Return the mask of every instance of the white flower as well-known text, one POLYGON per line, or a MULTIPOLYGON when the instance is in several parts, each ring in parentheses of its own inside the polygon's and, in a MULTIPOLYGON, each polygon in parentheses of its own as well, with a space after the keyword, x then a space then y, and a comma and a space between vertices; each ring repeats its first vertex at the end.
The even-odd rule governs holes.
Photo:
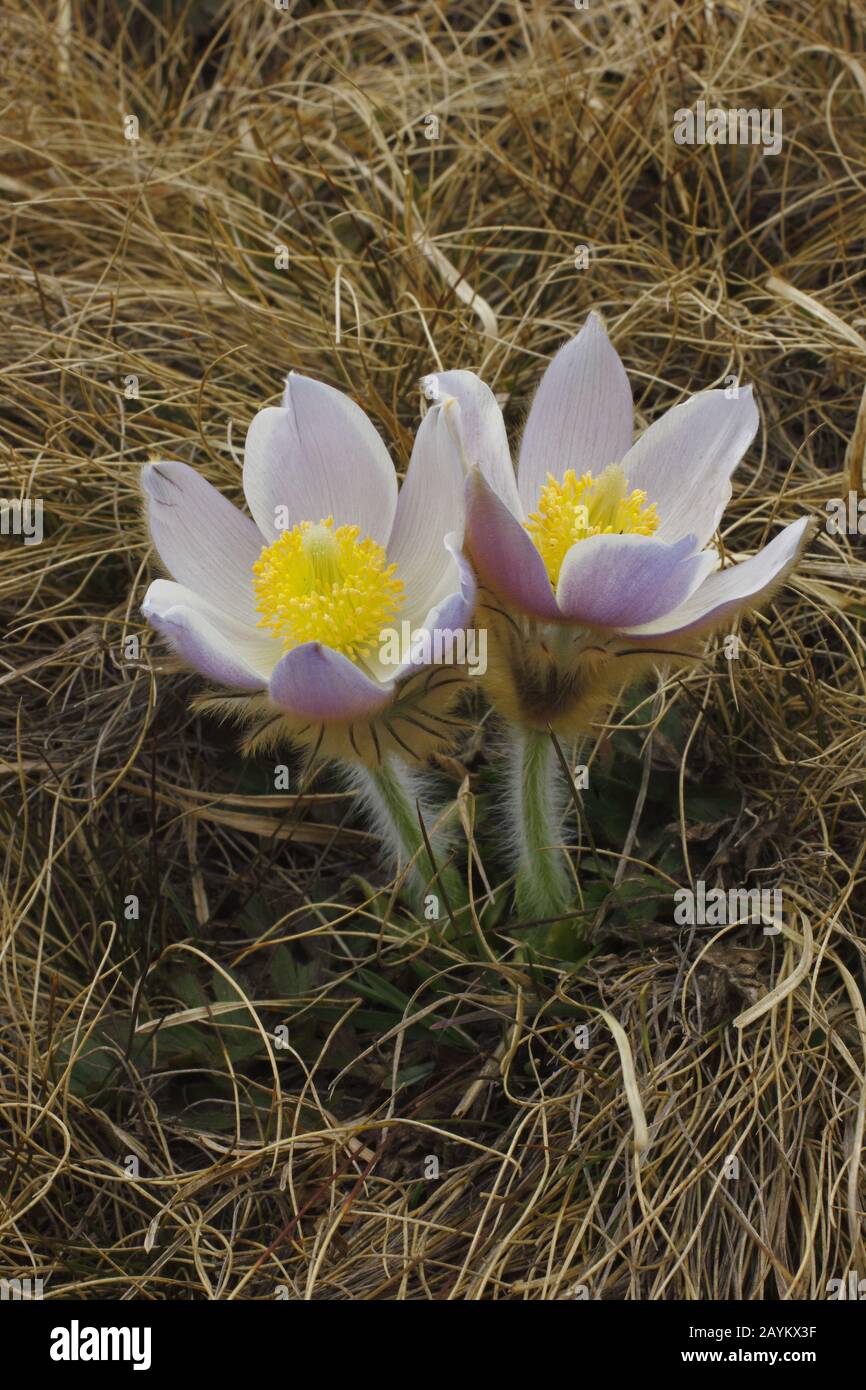
POLYGON ((722 571, 712 539, 731 494, 730 476, 756 433, 759 417, 749 388, 729 397, 723 390, 707 390, 668 411, 634 443, 632 402, 628 378, 598 316, 592 314, 579 334, 558 351, 544 374, 526 421, 515 478, 502 415, 490 389, 469 371, 444 372, 426 379, 432 397, 457 403, 445 419, 454 432, 468 478, 465 547, 479 583, 479 615, 490 635, 486 690, 501 714, 523 728, 577 736, 585 731, 601 705, 665 654, 675 663, 695 657, 700 636, 766 600, 794 565, 806 541, 810 522, 804 517, 786 527, 757 555, 722 571))
POLYGON ((444 413, 460 409, 453 402, 431 408, 419 428, 405 482, 399 492, 393 463, 375 428, 358 405, 333 388, 293 372, 288 378, 282 405, 258 412, 246 436, 243 485, 252 520, 238 510, 193 469, 180 461, 150 464, 143 472, 150 530, 158 555, 173 578, 155 580, 148 589, 141 611, 187 665, 219 684, 250 693, 258 707, 285 715, 292 729, 304 723, 345 727, 386 714, 418 669, 408 664, 395 671, 378 660, 382 631, 407 620, 414 631, 463 628, 471 617, 476 594, 472 574, 460 551, 463 529, 463 472, 444 413))
POLYGON ((749 387, 730 397, 722 390, 706 390, 669 410, 633 443, 632 399, 626 372, 597 315, 591 314, 580 333, 558 351, 543 376, 525 426, 515 480, 501 412, 490 390, 471 371, 444 372, 428 379, 437 398, 454 397, 461 409, 456 419, 465 463, 472 469, 467 488, 466 544, 480 583, 519 613, 552 625, 578 626, 606 637, 627 638, 630 646, 698 636, 766 598, 795 564, 806 538, 810 520, 804 517, 787 526, 753 557, 721 571, 716 550, 708 547, 731 495, 730 477, 757 432, 758 413, 749 387))

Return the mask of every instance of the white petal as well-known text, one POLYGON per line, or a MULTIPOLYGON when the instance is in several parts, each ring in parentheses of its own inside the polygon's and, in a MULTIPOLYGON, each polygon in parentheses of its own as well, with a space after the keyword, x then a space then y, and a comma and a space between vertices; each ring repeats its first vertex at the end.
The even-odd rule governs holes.
POLYGON ((464 369, 432 374, 423 379, 425 388, 432 398, 444 404, 448 396, 457 401, 460 410, 451 420, 458 433, 465 471, 477 466, 491 488, 515 516, 522 520, 524 514, 520 501, 502 412, 491 389, 473 373, 464 369))
MULTIPOLYGON (((431 650, 435 651, 435 641, 437 634, 444 645, 443 649, 446 657, 451 649, 446 633, 455 634, 468 628, 476 606, 477 598, 477 585, 472 567, 460 548, 457 535, 453 534, 445 538, 445 547, 451 559, 451 565, 446 586, 446 594, 425 615, 420 624, 413 624, 412 632, 425 631, 431 636, 431 650)), ((398 681, 421 664, 410 659, 395 672, 394 679, 398 681)))
POLYGON ((545 372, 529 412, 520 449, 518 472, 519 494, 527 514, 534 511, 549 472, 560 482, 566 470, 571 468, 580 476, 585 470, 596 474, 612 463, 618 463, 631 446, 633 426, 631 391, 626 373, 598 315, 592 313, 578 335, 558 351, 545 372))
POLYGON ((280 646, 255 630, 226 616, 183 585, 164 580, 156 580, 148 588, 141 611, 151 626, 167 639, 175 651, 200 674, 230 686, 251 690, 264 688, 281 655, 280 646))
POLYGON ((620 463, 630 488, 645 490, 649 502, 656 503, 661 521, 655 539, 673 543, 685 534, 694 534, 702 547, 716 530, 731 495, 730 478, 758 429, 759 418, 750 387, 742 389, 737 398, 728 398, 723 390, 703 391, 669 410, 648 428, 620 463))
POLYGON ((795 564, 808 538, 811 519, 804 517, 788 526, 754 556, 725 570, 714 573, 682 604, 670 613, 645 624, 625 630, 628 636, 639 639, 656 639, 671 636, 698 635, 729 620, 744 608, 754 606, 768 598, 795 564))
POLYGON ((393 681, 383 684, 371 678, 344 655, 318 642, 308 642, 287 652, 274 671, 269 687, 271 697, 278 706, 297 716, 326 723, 349 724, 357 720, 371 717, 385 708, 395 693, 393 681))
POLYGON ((445 544, 445 537, 454 531, 462 541, 464 518, 463 471, 455 441, 446 421, 446 412, 454 412, 459 408, 453 403, 431 407, 421 424, 415 440, 409 467, 398 498, 396 514, 388 550, 388 561, 397 564, 397 576, 406 588, 400 618, 415 622, 442 596, 444 586, 453 575, 454 563, 445 544))
POLYGON ((343 393, 318 381, 292 373, 288 377, 282 407, 266 407, 255 416, 247 434, 244 463, 244 488, 249 507, 263 533, 273 541, 280 533, 277 508, 287 507, 289 528, 304 520, 317 522, 332 515, 336 524, 358 525, 362 534, 386 546, 391 530, 397 502, 397 479, 391 459, 377 431, 360 407, 343 393))
POLYGON ((149 528, 160 559, 174 578, 238 621, 254 624, 257 618, 252 584, 253 568, 265 542, 257 527, 197 472, 184 463, 167 461, 144 467, 141 482, 147 498, 149 528))
POLYGON ((569 621, 595 627, 616 629, 652 620, 684 601, 702 581, 713 558, 694 552, 694 537, 684 537, 676 545, 668 545, 652 537, 629 534, 600 534, 575 543, 565 556, 558 581, 556 597, 560 610, 569 621))

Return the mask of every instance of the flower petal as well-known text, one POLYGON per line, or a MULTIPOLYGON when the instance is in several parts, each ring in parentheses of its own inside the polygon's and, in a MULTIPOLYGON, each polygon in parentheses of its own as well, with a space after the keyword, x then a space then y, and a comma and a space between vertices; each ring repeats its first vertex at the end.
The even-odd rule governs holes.
POLYGON ((654 539, 672 542, 689 533, 696 535, 699 547, 703 547, 716 530, 731 495, 730 477, 755 435, 760 421, 750 386, 740 391, 737 398, 728 398, 723 389, 703 391, 669 410, 648 428, 620 462, 631 489, 641 488, 658 508, 660 523, 654 539))
POLYGON ((591 314, 578 335, 559 349, 545 372, 529 412, 520 449, 518 469, 518 489, 526 514, 534 511, 549 472, 559 481, 570 467, 580 476, 584 471, 599 472, 612 463, 618 463, 631 446, 633 427, 631 391, 626 373, 598 315, 591 314))
POLYGON ((700 635, 726 621, 745 608, 755 606, 769 598, 797 561, 809 538, 810 518, 804 517, 784 528, 766 547, 747 560, 711 575, 687 600, 674 610, 654 620, 626 630, 631 638, 653 640, 670 636, 700 635))
POLYGON ((453 563, 451 574, 458 587, 431 609, 424 621, 424 625, 431 628, 435 626, 457 628, 466 626, 472 619, 477 599, 477 585, 474 572, 468 559, 461 549, 461 537, 454 532, 444 537, 444 545, 453 563))
POLYGON ((514 515, 523 520, 523 515, 502 412, 492 391, 478 376, 466 369, 428 375, 421 381, 431 398, 444 404, 450 396, 459 404, 459 411, 448 419, 458 436, 466 471, 476 466, 492 489, 514 515))
POLYGON ((456 445, 445 419, 445 410, 455 411, 459 408, 453 403, 449 406, 438 405, 429 410, 418 429, 407 474, 399 494, 395 519, 388 548, 388 560, 397 565, 397 576, 404 585, 405 595, 400 616, 413 623, 448 591, 444 586, 453 581, 453 559, 443 540, 450 532, 457 532, 462 540, 465 513, 463 471, 456 445))
POLYGON ((257 527, 196 471, 182 462, 167 461, 145 466, 140 479, 146 496, 150 531, 160 559, 174 578, 238 621, 253 624, 257 621, 251 570, 265 542, 257 527))
POLYGON ((649 537, 631 534, 601 534, 576 542, 565 557, 558 582, 557 601, 561 610, 571 621, 604 628, 614 628, 648 622, 680 603, 692 592, 717 557, 694 552, 694 537, 686 537, 672 547, 649 537))
POLYGON ((284 655, 272 673, 269 689, 272 700, 283 709, 294 715, 326 723, 349 723, 375 714, 387 706, 394 694, 394 682, 383 684, 372 680, 346 656, 318 642, 309 642, 295 648, 284 655))
MULTIPOLYGON (((455 532, 445 538, 444 546, 449 557, 451 582, 458 586, 429 610, 421 623, 412 629, 413 633, 428 632, 433 642, 438 632, 442 644, 451 641, 444 634, 456 634, 468 627, 472 619, 477 600, 477 586, 474 573, 468 560, 460 549, 460 540, 455 532)), ((395 673, 394 679, 399 682, 406 674, 424 665, 422 661, 404 663, 395 673)))
POLYGON ((156 580, 150 585, 140 609, 150 625, 165 638, 182 660, 202 675, 225 685, 246 690, 266 689, 269 671, 280 651, 266 639, 259 638, 253 631, 213 610, 195 594, 184 586, 170 581, 156 580))
POLYGON ((466 482, 467 513, 466 530, 466 549, 480 582, 527 614, 543 619, 555 620, 561 617, 543 561, 526 530, 491 489, 477 470, 473 470, 466 482))
POLYGON ((293 373, 288 376, 282 407, 266 407, 255 416, 247 433, 243 478, 248 505, 261 530, 269 540, 277 539, 282 528, 276 526, 277 507, 287 507, 290 527, 304 520, 317 522, 331 515, 337 525, 352 524, 381 545, 387 545, 396 509, 397 481, 392 461, 376 429, 359 406, 343 393, 321 382, 293 373))

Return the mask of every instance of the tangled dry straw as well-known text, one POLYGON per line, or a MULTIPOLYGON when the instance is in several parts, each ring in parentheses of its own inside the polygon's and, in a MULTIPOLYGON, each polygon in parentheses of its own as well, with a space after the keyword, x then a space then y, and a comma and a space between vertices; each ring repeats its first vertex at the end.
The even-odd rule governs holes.
MULTIPOLYGON (((626 831, 602 843, 570 819, 593 947, 574 965, 522 964, 504 897, 444 945, 394 897, 348 797, 325 779, 304 794, 274 790, 272 760, 239 760, 230 730, 188 709, 198 681, 165 675, 137 611, 152 564, 139 516, 138 470, 149 457, 184 458, 239 501, 238 451, 248 422, 292 366, 353 392, 406 465, 425 370, 470 366, 495 384, 515 433, 544 361, 594 306, 603 312, 632 379, 642 425, 686 393, 736 376, 755 383, 763 428, 739 474, 723 537, 730 555, 749 555, 782 523, 863 485, 866 356, 863 12, 856 4, 636 0, 547 3, 209 3, 133 6, 8 1, 2 12, 2 495, 44 500, 44 544, 2 539, 2 942, 0 946, 0 1275, 43 1278, 45 1298, 556 1299, 824 1298, 828 1279, 864 1270, 864 592, 863 538, 819 530, 799 574, 763 617, 744 624, 739 661, 713 651, 693 674, 661 677, 594 730, 583 757, 595 775, 626 769, 626 831), (645 825, 656 787, 668 788, 659 824, 684 868, 665 881, 784 884, 784 932, 743 925, 696 933, 672 928, 669 896, 630 918, 617 896, 665 869, 645 825), (673 111, 707 95, 721 105, 782 109, 784 149, 676 146, 673 111), (735 789, 720 812, 689 813, 689 796, 735 789)), ((497 735, 479 703, 472 735, 442 767, 474 840, 478 904, 500 886, 489 777, 497 735)))

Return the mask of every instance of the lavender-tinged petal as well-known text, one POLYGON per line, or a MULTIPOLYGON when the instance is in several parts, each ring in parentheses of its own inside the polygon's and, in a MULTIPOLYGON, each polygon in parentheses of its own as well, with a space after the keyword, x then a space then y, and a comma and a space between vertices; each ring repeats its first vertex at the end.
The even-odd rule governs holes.
POLYGON ((409 467, 398 498, 397 510, 388 550, 388 561, 397 564, 397 576, 404 586, 403 616, 411 622, 425 612, 441 595, 453 571, 453 560, 443 540, 450 532, 457 532, 462 539, 465 514, 463 472, 456 446, 446 420, 446 414, 459 408, 453 403, 448 406, 438 405, 429 410, 417 432, 409 467))
POLYGON ((630 487, 645 490, 649 502, 656 504, 661 521, 654 538, 672 543, 688 532, 697 536, 698 546, 704 546, 716 530, 731 496, 730 478, 755 436, 760 421, 750 386, 741 390, 737 398, 728 398, 723 390, 708 390, 672 408, 649 427, 620 463, 630 487))
POLYGON ((466 548, 479 581, 494 593, 531 616, 554 621, 561 617, 542 558, 525 529, 493 492, 477 470, 472 471, 466 485, 467 505, 466 548))
POLYGON ((596 474, 612 463, 618 463, 631 446, 633 426, 632 397, 627 375, 598 315, 592 313, 577 336, 560 348, 545 371, 529 412, 520 449, 518 469, 518 489, 526 514, 534 511, 549 472, 560 482, 566 470, 572 468, 579 476, 586 470, 596 474))
POLYGON ((252 568, 265 542, 257 527, 196 471, 182 462, 167 461, 146 465, 140 478, 146 496, 149 528, 160 559, 174 578, 238 621, 254 623, 257 617, 252 586, 252 568))
POLYGON ((386 707, 394 695, 394 681, 383 684, 371 679, 346 656, 318 642, 309 642, 293 649, 284 655, 273 671, 269 687, 271 698, 279 707, 296 716, 327 723, 348 723, 374 715, 386 707))
POLYGON ((151 583, 144 600, 148 619, 161 616, 178 607, 189 610, 198 615, 219 635, 224 645, 248 667, 259 674, 266 681, 282 652, 282 644, 258 627, 246 622, 239 622, 188 588, 173 581, 158 579, 151 583))
POLYGON ((392 528, 397 500, 397 482, 393 464, 380 436, 361 408, 346 395, 323 383, 292 373, 288 377, 282 406, 262 409, 254 418, 247 434, 244 462, 244 488, 250 510, 267 539, 277 539, 287 518, 289 528, 305 520, 317 522, 332 515, 336 525, 358 525, 362 534, 386 546, 392 528))
POLYGON ((694 536, 686 537, 671 547, 646 536, 605 534, 591 537, 574 544, 563 561, 557 589, 557 601, 563 614, 572 621, 596 627, 615 628, 647 622, 670 610, 688 596, 707 570, 707 557, 695 552, 694 536))
POLYGON ((142 604, 142 613, 150 625, 167 640, 175 653, 188 665, 200 674, 221 684, 244 690, 260 690, 267 686, 267 674, 256 668, 252 661, 249 646, 241 641, 235 643, 224 622, 220 626, 193 594, 182 586, 159 580, 151 585, 142 604))
MULTIPOLYGON (((422 622, 411 629, 412 634, 425 633, 430 635, 431 651, 435 650, 435 639, 437 632, 445 650, 452 650, 459 639, 455 636, 470 625, 477 602, 477 584, 473 570, 467 558, 461 551, 458 536, 454 533, 445 538, 444 546, 450 558, 451 582, 457 586, 427 612, 422 622), (444 634, 455 634, 453 639, 444 634)), ((420 655, 418 660, 408 660, 396 671, 394 679, 399 682, 410 672, 424 665, 420 655)))
POLYGON ((766 601, 795 565, 809 537, 810 518, 802 518, 788 526, 754 556, 738 564, 711 575, 684 603, 657 619, 624 630, 630 638, 651 642, 667 637, 698 636, 729 620, 742 610, 766 601))
POLYGON ((459 411, 448 419, 457 436, 466 470, 477 467, 494 492, 514 515, 522 520, 524 514, 520 500, 502 412, 491 389, 475 373, 465 370, 431 374, 423 379, 423 385, 431 398, 443 403, 450 397, 458 403, 459 411))

